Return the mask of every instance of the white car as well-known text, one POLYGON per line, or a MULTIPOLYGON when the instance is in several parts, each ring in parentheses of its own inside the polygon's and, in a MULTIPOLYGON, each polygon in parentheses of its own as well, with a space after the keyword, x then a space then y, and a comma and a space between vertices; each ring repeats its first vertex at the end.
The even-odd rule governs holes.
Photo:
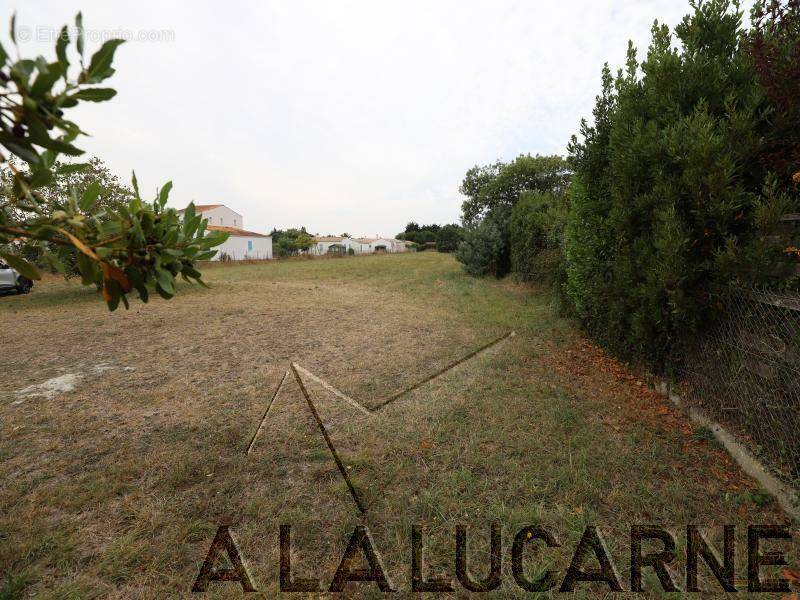
POLYGON ((29 279, 21 275, 15 270, 0 261, 0 292, 15 291, 20 294, 29 293, 34 283, 29 279))

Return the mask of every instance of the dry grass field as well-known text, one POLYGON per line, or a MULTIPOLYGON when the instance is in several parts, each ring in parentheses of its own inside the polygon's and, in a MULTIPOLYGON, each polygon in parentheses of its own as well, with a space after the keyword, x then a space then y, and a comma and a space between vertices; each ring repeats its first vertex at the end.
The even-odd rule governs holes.
MULTIPOLYGON (((211 289, 183 286, 176 298, 109 314, 90 289, 54 279, 38 284, 30 295, 0 299, 0 598, 143 598, 187 596, 220 523, 230 524, 259 590, 268 598, 278 595, 278 526, 291 523, 293 576, 318 577, 327 589, 355 524, 367 524, 392 583, 405 596, 410 589, 410 535, 412 523, 425 527, 427 571, 453 574, 455 524, 470 525, 470 554, 483 565, 490 520, 502 522, 506 549, 521 526, 541 523, 558 536, 563 548, 531 552, 525 568, 531 575, 550 567, 563 573, 586 523, 599 524, 627 588, 630 524, 659 524, 675 529, 681 554, 688 522, 710 527, 709 539, 718 539, 722 524, 735 523, 743 561, 746 522, 784 523, 786 518, 708 437, 555 314, 549 293, 510 282, 467 278, 450 256, 425 253, 332 260, 294 261, 206 269, 211 289), (359 512, 293 374, 285 380, 249 455, 246 451, 278 384, 293 361, 369 408, 511 330, 513 335, 373 413, 363 414, 310 378, 303 382, 367 512, 359 512)), ((213 583, 208 597, 229 597, 240 588, 234 583, 213 583)), ((377 597, 375 585, 350 583, 349 597, 377 597)), ((523 596, 509 574, 496 597, 523 596)), ((604 596, 606 586, 580 586, 580 594, 604 596)), ((646 571, 645 587, 659 590, 651 569, 646 571)), ((708 571, 701 570, 703 583, 718 591, 708 571)), ((511 573, 504 548, 504 572, 511 573)), ((736 579, 747 578, 742 565, 736 579)))

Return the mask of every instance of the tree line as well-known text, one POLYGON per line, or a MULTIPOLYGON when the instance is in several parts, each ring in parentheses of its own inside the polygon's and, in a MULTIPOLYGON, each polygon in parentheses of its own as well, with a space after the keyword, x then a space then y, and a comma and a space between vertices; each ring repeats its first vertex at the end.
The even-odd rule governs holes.
POLYGON ((568 146, 568 156, 521 156, 513 161, 469 169, 462 184, 464 237, 456 255, 470 274, 502 276, 508 273, 554 284, 564 310, 579 320, 592 335, 619 355, 665 370, 679 362, 683 343, 721 317, 720 289, 732 285, 799 288, 797 237, 780 226, 782 217, 800 212, 800 0, 759 0, 751 12, 751 26, 745 29, 739 5, 725 0, 710 0, 697 4, 672 31, 665 25, 656 23, 643 61, 629 42, 625 67, 614 73, 605 65, 591 122, 584 120, 568 146))
POLYGON ((396 239, 409 241, 414 243, 413 248, 418 251, 423 251, 431 249, 435 249, 440 252, 447 253, 455 252, 463 237, 463 228, 457 224, 440 225, 436 224, 424 225, 411 221, 406 226, 405 230, 396 235, 396 239))

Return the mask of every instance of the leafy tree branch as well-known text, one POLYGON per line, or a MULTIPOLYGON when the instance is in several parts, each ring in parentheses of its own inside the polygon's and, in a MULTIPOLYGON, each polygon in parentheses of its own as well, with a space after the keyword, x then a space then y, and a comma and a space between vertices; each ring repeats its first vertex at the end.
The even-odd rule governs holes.
POLYGON ((142 301, 147 302, 152 289, 165 299, 174 297, 176 276, 203 284, 195 263, 212 258, 217 253, 213 248, 228 239, 225 232, 206 233, 206 223, 191 204, 181 219, 176 210, 166 207, 171 181, 159 189, 153 202, 142 201, 134 174, 131 197, 109 198, 109 192, 97 179, 82 186, 70 185, 66 194, 52 193, 58 178, 91 170, 92 163, 61 164, 58 156, 77 157, 84 153, 74 142, 84 133, 77 123, 66 118, 64 113, 84 102, 103 102, 116 96, 115 89, 97 86, 114 74, 113 57, 123 40, 108 40, 86 61, 82 17, 79 12, 75 21, 77 35, 73 41, 64 25, 55 45, 56 60, 49 62, 43 55, 32 59, 21 58, 16 39, 16 19, 12 16, 10 36, 17 57, 15 61, 0 43, 0 164, 10 173, 1 180, 3 186, 0 203, 0 257, 26 277, 40 279, 39 271, 25 256, 36 255, 54 269, 66 273, 66 264, 74 263, 84 283, 97 285, 111 310, 115 310, 121 301, 128 308, 128 294, 135 290, 142 301), (78 64, 70 64, 69 49, 74 46, 78 64), (24 169, 15 164, 13 156, 24 163, 24 169))

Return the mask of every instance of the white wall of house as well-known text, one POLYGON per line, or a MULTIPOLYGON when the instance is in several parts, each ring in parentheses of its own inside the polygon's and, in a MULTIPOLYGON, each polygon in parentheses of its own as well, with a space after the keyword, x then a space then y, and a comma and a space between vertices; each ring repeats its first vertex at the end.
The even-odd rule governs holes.
POLYGON ((331 246, 338 245, 344 246, 346 253, 350 248, 357 254, 368 254, 376 252, 379 247, 384 247, 386 252, 405 252, 410 250, 410 243, 404 241, 391 238, 379 238, 375 239, 371 238, 348 238, 330 237, 332 238, 316 239, 315 243, 309 249, 309 254, 316 256, 321 256, 327 254, 331 246))
POLYGON ((346 253, 351 247, 355 253, 360 253, 361 245, 355 240, 351 238, 339 238, 341 239, 317 240, 309 249, 309 253, 316 256, 321 256, 327 254, 331 246, 336 245, 344 245, 346 253))
POLYGON ((409 246, 404 240, 391 239, 392 247, 392 252, 405 252, 409 250, 409 246))
POLYGON ((363 238, 359 240, 361 249, 361 253, 371 253, 376 252, 380 248, 387 252, 397 252, 397 247, 393 240, 386 238, 379 238, 375 239, 367 238, 363 238))
POLYGON ((219 206, 212 209, 202 211, 203 218, 209 219, 207 224, 217 226, 232 227, 240 229, 244 229, 243 219, 242 215, 224 206, 219 206))
POLYGON ((214 260, 219 260, 222 253, 226 254, 235 260, 258 259, 270 259, 273 257, 271 236, 262 237, 238 235, 230 235, 228 239, 221 245, 217 247, 217 254, 214 260))

